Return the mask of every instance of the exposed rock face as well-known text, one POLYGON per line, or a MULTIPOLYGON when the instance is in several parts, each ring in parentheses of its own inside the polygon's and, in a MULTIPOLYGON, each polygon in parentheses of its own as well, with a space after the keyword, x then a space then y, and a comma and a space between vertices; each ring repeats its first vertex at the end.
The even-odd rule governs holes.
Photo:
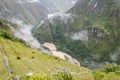
POLYGON ((51 51, 57 51, 56 46, 54 44, 50 43, 45 43, 42 45, 46 47, 51 51))

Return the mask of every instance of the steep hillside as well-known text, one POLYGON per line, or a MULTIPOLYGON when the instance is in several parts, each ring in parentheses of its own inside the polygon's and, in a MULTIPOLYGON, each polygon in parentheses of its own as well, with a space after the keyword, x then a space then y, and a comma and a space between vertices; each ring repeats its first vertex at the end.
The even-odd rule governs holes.
POLYGON ((13 23, 19 24, 18 25, 18 27, 14 28, 12 28, 12 30, 16 37, 17 37, 23 40, 31 46, 31 47, 39 49, 45 52, 46 52, 42 47, 42 45, 32 36, 31 31, 31 30, 35 28, 39 25, 46 19, 52 15, 52 13, 60 12, 64 12, 71 8, 72 8, 75 3, 76 0, 70 0, 72 1, 64 0, 59 0, 61 1, 57 0, 56 1, 50 0, 10 0, 12 1, 8 0, 0 0, 0 18, 6 19, 7 20, 13 23), (65 4, 67 5, 64 5, 65 4))
POLYGON ((71 10, 69 11, 80 17, 75 18, 77 19, 77 21, 73 23, 75 29, 74 30, 77 28, 77 30, 87 30, 88 34, 88 39, 89 37, 87 44, 86 44, 88 49, 90 50, 93 55, 95 60, 102 61, 108 60, 109 61, 114 61, 119 60, 119 57, 114 57, 113 59, 113 55, 116 56, 114 55, 118 56, 119 55, 117 49, 119 49, 120 41, 120 36, 119 38, 120 32, 119 34, 120 28, 119 29, 120 21, 120 4, 119 0, 95 0, 91 1, 87 0, 85 0, 80 3, 78 2, 75 7, 71 10), (77 7, 80 5, 82 5, 82 8, 77 7), (117 53, 115 52, 116 50, 117 52, 117 53), (78 11, 80 12, 77 12, 78 11))
POLYGON ((16 37, 18 37, 18 38, 23 40, 31 46, 31 47, 43 50, 40 46, 41 46, 36 39, 35 40, 31 33, 32 28, 39 24, 43 19, 47 18, 47 15, 49 12, 46 7, 40 4, 40 2, 33 1, 27 0, 10 0, 12 1, 6 0, 0 0, 0 17, 2 17, 2 18, 7 20, 13 23, 15 23, 19 26, 15 27, 11 27, 11 29, 16 37))
POLYGON ((15 27, 16 29, 17 25, 2 19, 0 19, 0 36, 5 37, 8 39, 13 40, 13 39, 17 40, 17 39, 14 34, 11 30, 11 25, 14 29, 15 27))
MULTIPOLYGON (((72 72, 76 74, 77 74, 81 73, 82 74, 80 75, 85 74, 83 79, 85 78, 86 80, 85 76, 87 77, 88 75, 89 79, 93 80, 92 75, 90 71, 82 67, 77 67, 79 66, 72 65, 66 61, 60 60, 59 58, 53 57, 49 55, 43 54, 40 52, 36 50, 29 48, 25 47, 21 44, 18 42, 14 42, 9 40, 3 39, 5 38, 0 38, 1 48, 1 54, 0 52, 1 57, 0 58, 1 59, 1 63, 4 63, 2 64, 1 64, 0 75, 2 76, 1 80, 5 79, 3 78, 9 78, 12 74, 12 76, 21 75, 19 76, 24 76, 29 73, 32 72, 39 73, 43 73, 47 74, 52 73, 56 73, 60 70, 64 68, 69 69, 71 73, 72 72), (3 61, 5 54, 8 58, 8 60, 10 67, 10 75, 8 75, 8 71, 6 64, 8 62, 4 62, 4 59, 3 61)), ((77 80, 81 78, 83 77, 77 77, 79 78, 74 80, 77 80)))
POLYGON ((25 43, 20 40, 13 37, 14 35, 10 33, 12 32, 9 27, 10 23, 12 28, 13 27, 18 26, 16 25, 14 26, 13 24, 3 20, 0 20, 0 53, 0 80, 6 80, 17 77, 16 78, 16 79, 20 78, 24 80, 27 74, 30 74, 34 72, 35 74, 39 73, 43 73, 49 75, 54 75, 58 72, 62 70, 66 70, 71 72, 70 73, 73 75, 73 79, 75 80, 84 79, 82 80, 87 80, 89 76, 89 80, 94 80, 93 76, 91 71, 83 67, 78 67, 80 66, 73 65, 68 62, 64 60, 59 59, 59 58, 48 55, 37 50, 33 49, 26 45, 26 43, 25 43))
POLYGON ((72 56, 80 61, 82 65, 92 68, 102 67, 106 64, 113 62, 115 62, 119 63, 120 57, 119 58, 120 53, 119 55, 120 36, 119 38, 120 32, 119 24, 120 26, 120 4, 119 0, 78 0, 78 1, 74 7, 67 12, 69 13, 55 15, 47 20, 33 33, 36 38, 41 42, 52 42, 56 44, 58 49, 70 54, 72 56), (95 65, 98 63, 100 63, 99 65, 95 65))

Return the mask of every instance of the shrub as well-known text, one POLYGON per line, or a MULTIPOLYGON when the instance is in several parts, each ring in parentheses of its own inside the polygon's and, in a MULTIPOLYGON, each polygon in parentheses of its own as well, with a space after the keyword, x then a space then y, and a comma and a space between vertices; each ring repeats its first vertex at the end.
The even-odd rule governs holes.
POLYGON ((33 51, 32 53, 34 54, 36 52, 33 51))
POLYGON ((17 56, 17 60, 20 60, 22 58, 19 56, 17 56))
POLYGON ((70 73, 66 72, 58 72, 57 76, 57 80, 73 80, 72 75, 70 73))
POLYGON ((114 66, 111 64, 110 64, 106 66, 105 69, 106 72, 114 72, 115 70, 114 66))
POLYGON ((120 78, 120 66, 114 63, 108 65, 107 66, 100 70, 94 71, 94 74, 93 72, 95 79, 96 80, 119 80, 120 78))
POLYGON ((36 57, 33 56, 30 58, 34 59, 36 57))
POLYGON ((4 37, 4 38, 12 40, 11 35, 9 32, 5 31, 0 30, 2 31, 0 31, 0 36, 4 37))
POLYGON ((36 74, 29 77, 22 76, 21 79, 22 80, 73 80, 73 78, 71 74, 67 72, 58 72, 57 75, 51 76, 53 75, 49 75, 42 73, 36 74))
POLYGON ((105 75, 105 73, 100 71, 96 71, 92 74, 94 74, 95 80, 102 80, 105 75))
POLYGON ((114 72, 110 72, 101 80, 117 80, 119 79, 115 79, 116 75, 114 72))

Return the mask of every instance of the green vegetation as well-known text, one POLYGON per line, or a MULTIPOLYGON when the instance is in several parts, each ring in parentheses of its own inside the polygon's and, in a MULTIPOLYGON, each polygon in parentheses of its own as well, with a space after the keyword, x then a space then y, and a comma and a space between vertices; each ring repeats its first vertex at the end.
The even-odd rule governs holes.
MULTIPOLYGON (((92 80, 93 80, 93 76, 92 75, 90 70, 89 72, 89 70, 82 67, 77 66, 73 65, 66 61, 60 59, 56 59, 56 57, 53 57, 49 55, 45 54, 43 54, 37 50, 32 49, 28 47, 26 47, 22 44, 18 42, 14 42, 8 39, 7 39, 0 37, 0 45, 2 50, 2 47, 4 51, 8 58, 9 62, 9 63, 12 69, 12 74, 13 72, 12 76, 20 75, 23 76, 31 71, 35 71, 35 73, 43 73, 47 75, 50 75, 52 73, 56 73, 63 68, 66 68, 70 70, 70 72, 75 72, 76 74, 79 73, 83 73, 87 71, 88 73, 86 74, 89 74, 89 78, 92 80)), ((2 51, 0 55, 1 65, 0 63, 1 67, 0 68, 1 68, 0 72, 1 75, 9 78, 7 74, 8 74, 6 68, 5 69, 5 64, 3 60, 2 51)), ((74 73, 73 76, 74 80, 78 80, 74 77, 74 73)), ((81 75, 77 75, 78 78, 81 75)), ((62 76, 64 75, 60 75, 58 76, 62 76)))
POLYGON ((22 43, 24 46, 29 46, 25 43, 26 42, 21 39, 16 38, 14 34, 11 30, 10 27, 12 27, 17 28, 17 24, 12 23, 4 20, 2 19, 0 19, 0 37, 2 37, 13 41, 22 43))
MULTIPOLYGON (((3 79, 7 80, 9 77, 8 78, 8 74, 4 61, 3 56, 0 50, 0 80, 5 80, 3 79)), ((1 47, 1 46, 0 45, 0 47, 1 47)))
POLYGON ((73 80, 72 77, 72 75, 70 73, 66 72, 58 72, 57 76, 57 80, 73 80))
MULTIPOLYGON (((57 47, 57 49, 65 52, 69 54, 81 62, 81 65, 84 65, 88 67, 92 67, 84 63, 87 58, 87 61, 91 62, 94 61, 99 63, 99 62, 103 63, 101 62, 107 61, 112 62, 111 55, 113 55, 119 46, 120 44, 120 15, 119 17, 120 9, 120 5, 119 1, 111 0, 104 0, 98 1, 98 5, 94 8, 93 8, 96 2, 91 3, 91 5, 87 5, 90 3, 90 0, 85 0, 80 3, 77 3, 75 7, 74 7, 72 12, 76 14, 77 17, 73 23, 68 23, 66 24, 62 22, 58 19, 53 22, 55 23, 48 23, 48 25, 44 28, 40 27, 34 34, 38 39, 39 41, 43 43, 46 42, 50 42, 54 43, 57 47), (89 40, 86 42, 87 41, 73 40, 71 39, 72 33, 76 33, 82 31, 84 30, 88 31, 88 36, 89 40)), ((119 57, 118 55, 118 59, 120 59, 119 57)), ((120 60, 116 61, 119 62, 119 61, 120 60)))
POLYGON ((37 74, 33 75, 27 78, 27 77, 20 79, 23 80, 53 80, 52 76, 49 76, 45 74, 37 74))
POLYGON ((64 38, 64 43, 63 45, 63 41, 59 40, 55 42, 52 43, 56 43, 55 44, 58 50, 63 51, 70 54, 70 55, 79 60, 82 64, 82 65, 85 63, 82 63, 82 59, 84 58, 88 58, 88 55, 90 60, 91 55, 89 54, 89 50, 87 49, 85 44, 83 43, 85 42, 75 40, 65 39, 64 38), (75 45, 78 44, 80 45, 75 45))
MULTIPOLYGON (((39 30, 34 34, 37 36, 41 36, 37 39, 41 42, 52 42, 56 44, 58 50, 60 50, 70 54, 72 56, 80 61, 82 65, 84 65, 88 67, 90 67, 86 65, 94 65, 94 61, 97 62, 102 62, 107 61, 112 62, 111 56, 116 50, 119 47, 120 43, 120 18, 119 14, 120 12, 120 8, 119 3, 114 2, 114 0, 101 0, 99 6, 97 7, 101 10, 99 11, 93 9, 89 11, 88 10, 92 8, 85 5, 88 5, 89 0, 86 0, 86 4, 85 2, 82 7, 84 10, 79 13, 78 12, 78 17, 74 23, 70 25, 70 24, 66 25, 61 22, 56 20, 55 25, 53 24, 48 24, 46 29, 44 28, 39 30), (88 34, 89 40, 88 42, 70 39, 72 33, 81 31, 82 30, 88 30, 88 34), (65 36, 68 35, 67 37, 65 36)), ((21 80, 94 80, 95 77, 95 80, 120 80, 120 66, 116 64, 110 64, 102 69, 97 70, 92 72, 88 69, 74 65, 73 65, 68 62, 64 60, 62 60, 57 57, 52 56, 47 54, 44 54, 38 50, 32 49, 25 44, 24 41, 20 40, 16 38, 15 37, 10 29, 10 25, 16 28, 18 26, 3 20, 0 20, 0 80, 7 80, 11 78, 13 78, 13 79, 18 75, 20 75, 21 80), (4 55, 2 54, 4 54, 8 57, 8 61, 9 65, 12 70, 11 74, 13 75, 8 74, 8 70, 6 65, 4 55), (35 74, 31 76, 27 76, 25 75, 31 72, 35 72, 35 74), (66 69, 69 71, 67 72, 61 72, 62 69, 66 69)), ((120 59, 119 55, 118 57, 118 61, 115 61, 119 63, 120 59)), ((95 67, 97 66, 96 64, 95 67)))
POLYGON ((14 36, 10 29, 10 26, 9 25, 13 24, 11 23, 10 23, 4 20, 0 19, 0 36, 4 37, 8 39, 12 39, 10 40, 14 39, 14 36))
POLYGON ((59 72, 55 75, 47 75, 43 73, 39 74, 36 74, 29 77, 25 77, 20 80, 73 80, 72 75, 70 73, 66 72, 62 73, 64 72, 59 72))
POLYGON ((108 65, 102 69, 94 71, 93 73, 95 78, 95 80, 120 80, 120 66, 116 64, 110 64, 108 65))
POLYGON ((0 80, 9 80, 10 78, 14 78, 13 79, 18 75, 19 75, 21 79, 26 80, 39 80, 37 79, 44 80, 68 80, 73 80, 86 79, 86 77, 82 77, 79 75, 84 75, 81 73, 86 73, 86 76, 89 76, 89 80, 93 80, 94 79, 91 71, 90 70, 83 67, 78 67, 80 66, 73 65, 68 62, 64 60, 59 59, 58 57, 54 57, 50 55, 43 53, 42 53, 39 51, 31 48, 27 46, 25 42, 16 38, 10 29, 10 24, 12 28, 13 27, 18 26, 16 25, 12 26, 12 23, 6 22, 8 21, 0 20, 0 80), (32 70, 36 74, 29 77, 30 78, 26 77, 26 74, 30 73, 32 70), (8 70, 7 65, 9 65, 12 70, 11 74, 12 75, 8 74, 8 70), (65 69, 69 70, 69 73, 63 73, 62 74, 61 69, 65 69), (5 54, 8 59, 8 62, 9 64, 6 63, 5 54), (73 73, 75 74, 70 74, 73 73), (82 74, 79 74, 80 73, 82 74))
MULTIPOLYGON (((98 8, 100 9, 96 9, 96 11, 98 10, 98 14, 97 11, 95 15, 94 13, 95 13, 94 10, 88 11, 90 8, 84 7, 82 12, 79 13, 77 21, 74 22, 72 28, 74 31, 79 30, 87 30, 89 31, 88 35, 89 33, 89 41, 84 45, 87 45, 86 49, 91 56, 93 55, 92 59, 94 59, 96 61, 111 61, 110 55, 114 53, 119 46, 120 44, 120 36, 119 38, 120 32, 119 34, 120 30, 119 26, 120 24, 120 18, 118 14, 120 13, 120 9, 118 4, 120 4, 120 3, 117 3, 117 1, 111 0, 102 0, 99 2, 99 6, 96 7, 100 7, 98 8), (101 8, 104 8, 101 12, 101 8), (83 11, 85 10, 86 10, 86 8, 87 8, 87 10, 87 11, 83 11), (115 8, 112 10, 110 9, 115 8), (92 13, 93 13, 93 14, 89 14, 92 13), (86 17, 87 15, 87 19, 86 17), (85 14, 86 13, 88 14, 85 14)), ((84 2, 88 3, 87 0, 84 2)), ((76 9, 77 11, 77 8, 76 9)))

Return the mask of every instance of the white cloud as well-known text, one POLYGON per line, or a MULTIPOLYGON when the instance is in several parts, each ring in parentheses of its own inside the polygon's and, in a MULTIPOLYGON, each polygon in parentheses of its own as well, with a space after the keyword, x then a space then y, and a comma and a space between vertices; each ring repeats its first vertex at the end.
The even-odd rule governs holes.
POLYGON ((38 0, 20 0, 17 2, 22 4, 26 2, 33 3, 37 2, 37 3, 41 2, 38 0))
POLYGON ((32 3, 35 2, 41 2, 38 0, 27 0, 27 1, 32 3))

